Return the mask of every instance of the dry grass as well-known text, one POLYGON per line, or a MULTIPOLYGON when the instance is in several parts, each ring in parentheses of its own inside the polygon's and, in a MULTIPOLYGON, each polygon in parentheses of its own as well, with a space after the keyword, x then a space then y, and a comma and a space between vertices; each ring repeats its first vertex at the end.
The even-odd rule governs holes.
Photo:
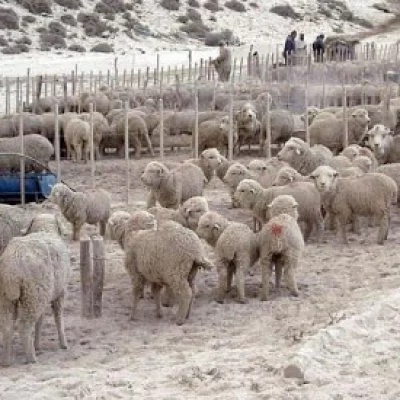
POLYGON ((26 9, 33 14, 39 15, 44 14, 52 14, 52 4, 50 0, 16 0, 17 3, 26 9))
POLYGON ((28 24, 31 23, 37 22, 36 21, 36 17, 31 15, 26 15, 22 17, 22 21, 28 24))
POLYGON ((6 29, 15 30, 19 29, 19 18, 15 11, 9 8, 0 8, 0 29, 6 29))
POLYGON ((200 8, 200 4, 198 0, 188 0, 188 6, 194 8, 200 8))
POLYGON ((72 14, 63 14, 60 18, 61 22, 62 22, 65 24, 70 26, 75 27, 77 26, 77 22, 75 18, 72 14))
POLYGON ((66 48, 66 43, 64 38, 63 37, 56 34, 48 33, 42 33, 40 36, 40 40, 42 48, 50 48, 61 49, 66 48))
POLYGON ((112 46, 110 44, 103 42, 105 43, 100 43, 92 47, 90 51, 93 52, 107 53, 111 53, 114 51, 112 46))
POLYGON ((82 7, 83 7, 82 1, 80 0, 54 0, 54 3, 71 10, 77 10, 82 7))
POLYGON ((246 9, 243 3, 237 0, 228 0, 230 1, 225 2, 225 7, 237 12, 245 12, 246 10, 246 9))
POLYGON ((86 52, 86 49, 82 46, 78 44, 73 44, 69 46, 68 49, 69 50, 71 51, 83 53, 86 52))
POLYGON ((206 35, 210 30, 208 27, 201 22, 195 21, 197 22, 191 22, 187 24, 180 27, 181 31, 186 33, 189 37, 201 40, 205 39, 206 35))
POLYGON ((218 46, 221 40, 230 43, 233 39, 233 34, 231 30, 223 30, 225 31, 217 32, 210 32, 206 34, 204 42, 206 46, 218 46))
POLYGON ((278 15, 285 18, 295 19, 299 19, 301 16, 288 4, 284 4, 286 5, 279 5, 275 6, 270 9, 270 12, 278 15))
POLYGON ((161 0, 160 5, 162 7, 170 11, 178 11, 180 7, 180 1, 178 0, 161 0))
POLYGON ((190 8, 187 10, 187 14, 186 14, 189 20, 193 21, 194 22, 203 20, 200 12, 192 8, 190 8))
POLYGON ((105 22, 100 20, 100 18, 97 14, 80 12, 77 18, 78 22, 82 23, 85 31, 85 34, 90 37, 100 37, 108 28, 105 22))
POLYGON ((203 7, 208 10, 214 12, 216 12, 222 9, 220 7, 218 1, 218 0, 209 0, 204 3, 203 7))
POLYGON ((54 34, 60 36, 64 38, 67 36, 67 32, 65 27, 59 22, 55 21, 53 21, 48 25, 48 29, 49 33, 54 34))

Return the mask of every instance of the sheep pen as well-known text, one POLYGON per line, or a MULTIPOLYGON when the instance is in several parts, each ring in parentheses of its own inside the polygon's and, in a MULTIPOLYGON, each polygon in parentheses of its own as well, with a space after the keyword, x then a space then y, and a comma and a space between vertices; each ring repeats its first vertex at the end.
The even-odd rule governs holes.
MULTIPOLYGON (((105 240, 106 281, 102 319, 86 321, 80 317, 79 243, 70 241, 70 233, 65 237, 72 256, 72 274, 68 287, 65 312, 65 327, 70 346, 69 351, 57 352, 57 334, 47 312, 43 327, 42 352, 38 354, 38 364, 30 367, 23 366, 23 353, 18 340, 14 344, 15 364, 11 369, 0 369, 0 392, 11 398, 21 395, 52 396, 98 396, 128 398, 134 396, 140 398, 236 397, 247 398, 270 396, 274 398, 309 397, 331 393, 344 396, 355 393, 378 398, 383 395, 372 380, 354 387, 354 374, 342 375, 340 385, 328 375, 324 386, 313 380, 305 384, 284 378, 283 370, 289 361, 314 335, 362 312, 366 306, 366 300, 373 302, 383 296, 387 296, 399 286, 398 255, 400 212, 395 206, 392 210, 390 234, 383 247, 375 243, 375 227, 365 228, 370 233, 366 239, 352 232, 348 232, 349 246, 337 245, 334 232, 325 229, 322 243, 310 243, 306 245, 297 270, 298 298, 292 297, 284 283, 278 293, 271 280, 268 301, 259 302, 261 275, 257 265, 246 278, 246 304, 237 304, 236 282, 225 297, 225 305, 213 301, 218 288, 217 270, 199 272, 196 279, 194 305, 190 319, 182 327, 174 326, 174 309, 164 308, 161 321, 154 316, 154 302, 147 287, 141 301, 139 321, 130 322, 131 284, 123 266, 124 253, 117 242, 105 240), (156 372, 149 383, 149 374, 156 372)), ((145 209, 148 192, 139 178, 149 161, 181 162, 193 157, 191 151, 167 152, 161 160, 155 148, 155 158, 144 152, 141 160, 126 160, 108 156, 96 161, 95 185, 112 193, 112 209, 131 212, 135 209, 145 209), (128 164, 130 177, 128 189, 125 171, 128 164), (125 201, 129 190, 129 205, 125 201)), ((203 194, 212 209, 230 220, 252 226, 251 215, 243 209, 230 208, 231 200, 226 187, 216 176, 204 187, 203 194)), ((85 192, 91 190, 90 167, 62 160, 62 180, 71 184, 74 189, 85 192)), ((364 360, 366 366, 362 373, 369 377, 379 374, 381 366, 373 363, 373 354, 367 353, 364 360)), ((260 155, 243 147, 243 152, 233 160, 246 166, 260 155)), ((396 371, 385 370, 386 380, 394 383, 387 392, 395 396, 397 377, 396 371)), ((391 357, 396 357, 396 347, 400 342, 397 332, 392 332, 388 346, 392 346, 391 357)), ((99 232, 95 226, 87 225, 81 231, 90 236, 99 232)), ((40 212, 41 206, 28 204, 27 208, 33 213, 40 212)), ((47 212, 58 213, 58 208, 46 205, 47 212)), ((373 343, 381 345, 380 339, 373 337, 373 343)), ((346 344, 339 342, 335 344, 343 350, 346 344)), ((348 365, 336 368, 343 373, 348 365)), ((55 168, 56 163, 52 160, 49 167, 55 168)), ((381 313, 390 317, 388 309, 381 313)), ((0 339, 0 355, 4 348, 0 339)), ((332 361, 327 355, 326 365, 332 361)))

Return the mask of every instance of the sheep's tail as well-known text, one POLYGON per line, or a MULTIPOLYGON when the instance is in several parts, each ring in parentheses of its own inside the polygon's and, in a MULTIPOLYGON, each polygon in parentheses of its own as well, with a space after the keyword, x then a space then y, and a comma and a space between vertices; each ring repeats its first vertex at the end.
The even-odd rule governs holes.
POLYGON ((16 301, 20 299, 21 295, 21 288, 18 279, 8 279, 7 275, 0 278, 0 286, 2 287, 7 300, 15 302, 16 301))
POLYGON ((211 270, 214 268, 214 264, 212 263, 207 259, 203 257, 195 260, 194 263, 196 266, 196 267, 205 269, 206 270, 211 270))

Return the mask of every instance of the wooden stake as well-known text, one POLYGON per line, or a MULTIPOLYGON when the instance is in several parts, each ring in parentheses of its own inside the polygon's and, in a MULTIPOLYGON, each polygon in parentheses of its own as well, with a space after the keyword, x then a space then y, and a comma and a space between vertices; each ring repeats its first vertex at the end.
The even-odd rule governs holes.
POLYGON ((57 102, 55 102, 54 105, 55 128, 55 138, 54 142, 55 152, 55 156, 57 167, 57 183, 61 182, 61 173, 60 152, 60 147, 59 116, 59 107, 57 102))
POLYGON ((93 261, 93 315, 96 319, 102 316, 102 300, 104 284, 105 268, 105 257, 104 242, 102 236, 96 236, 92 239, 93 261))
POLYGON ((94 131, 93 110, 93 102, 91 102, 89 107, 90 117, 90 155, 91 175, 91 183, 92 189, 95 189, 95 164, 94 143, 94 131))
POLYGON ((124 148, 125 152, 126 174, 126 189, 127 191, 126 196, 127 200, 127 204, 129 204, 130 200, 130 170, 129 149, 129 123, 128 119, 129 101, 125 101, 124 108, 124 148))
POLYGON ((81 300, 81 308, 82 316, 89 319, 93 317, 93 285, 92 264, 90 254, 90 241, 89 237, 85 237, 80 239, 80 264, 81 286, 82 297, 81 300))
MULTIPOLYGON (((21 204, 24 209, 25 207, 25 158, 21 156, 20 161, 20 186, 21 204)), ((20 145, 20 154, 23 155, 25 154, 24 149, 24 135, 23 110, 22 103, 20 106, 19 131, 20 145)))
POLYGON ((160 121, 159 126, 160 124, 160 158, 163 159, 164 159, 164 113, 163 100, 164 99, 160 98, 159 103, 160 121))

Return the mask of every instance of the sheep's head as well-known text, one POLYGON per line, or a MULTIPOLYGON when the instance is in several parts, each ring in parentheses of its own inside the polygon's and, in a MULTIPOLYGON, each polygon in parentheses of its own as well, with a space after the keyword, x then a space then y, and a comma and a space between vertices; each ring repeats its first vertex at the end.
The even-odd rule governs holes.
POLYGON ((112 240, 122 241, 121 240, 124 234, 125 229, 125 225, 131 216, 131 214, 125 211, 115 211, 110 217, 107 222, 107 229, 108 237, 112 240))
POLYGON ((266 170, 267 172, 267 166, 265 162, 261 160, 252 160, 248 165, 248 169, 253 173, 258 176, 262 175, 266 170))
POLYGON ((146 187, 157 189, 160 187, 162 180, 168 172, 168 170, 163 164, 154 161, 147 164, 143 173, 141 176, 141 180, 146 187))
POLYGON ((371 171, 372 167, 373 164, 371 159, 369 157, 365 156, 357 156, 353 161, 353 166, 358 168, 365 173, 371 171))
POLYGON ((214 148, 210 148, 205 150, 200 154, 200 157, 206 165, 206 166, 212 170, 215 170, 221 165, 222 161, 222 157, 218 149, 214 148))
POLYGON ((146 211, 138 211, 133 213, 130 218, 126 221, 125 228, 125 233, 126 235, 132 232, 144 230, 153 230, 157 227, 155 216, 146 211))
MULTIPOLYGON (((308 107, 307 112, 308 122, 308 126, 309 124, 310 126, 314 119, 321 111, 319 108, 315 107, 308 107)), ((300 117, 303 122, 305 122, 305 113, 300 116, 300 117)))
POLYGON ((211 245, 215 245, 224 228, 226 224, 226 219, 222 216, 216 212, 208 211, 200 217, 197 227, 196 231, 197 235, 211 245))
POLYGON ((308 176, 313 180, 316 187, 319 192, 323 193, 328 191, 335 186, 336 181, 339 174, 336 170, 329 166, 323 165, 325 166, 319 166, 308 176))
POLYGON ((391 135, 390 129, 385 126, 381 124, 377 124, 371 129, 367 133, 369 146, 379 155, 383 155, 385 150, 386 144, 391 135))
POLYGON ((248 171, 246 167, 239 163, 235 163, 229 167, 224 177, 223 178, 223 182, 227 185, 232 188, 236 188, 238 185, 243 179, 250 178, 249 172, 248 171))
POLYGON ((187 221, 187 225, 190 229, 195 230, 198 224, 198 222, 202 215, 208 211, 209 211, 208 203, 206 198, 201 196, 195 196, 190 198, 183 203, 180 208, 180 211, 186 220, 187 221))
POLYGON ((357 109, 351 114, 351 118, 354 120, 356 120, 359 125, 363 127, 367 127, 370 122, 370 117, 369 119, 368 111, 364 109, 357 109))
POLYGON ((301 176, 296 170, 291 167, 282 167, 278 172, 275 179, 273 183, 273 186, 282 186, 295 182, 301 176))
POLYGON ((248 103, 245 103, 240 109, 236 115, 236 119, 241 122, 245 122, 254 121, 256 120, 256 112, 252 104, 248 103))
POLYGON ((62 237, 64 232, 63 225, 59 216, 58 215, 48 214, 43 213, 35 216, 28 227, 20 232, 26 235, 39 232, 56 234, 62 237))
POLYGON ((263 189, 259 183, 251 179, 244 179, 238 185, 234 194, 234 198, 240 205, 240 207, 249 209, 253 207, 257 200, 259 194, 263 189))
POLYGON ((291 216, 297 220, 298 218, 298 204, 294 197, 290 195, 278 195, 268 206, 268 211, 271 218, 281 214, 287 214, 291 216))
POLYGON ((303 157, 306 151, 308 145, 305 142, 298 138, 291 138, 286 142, 284 146, 277 155, 277 159, 280 161, 285 161, 291 164, 295 160, 303 157))
POLYGON ((58 183, 53 186, 50 194, 48 198, 48 200, 57 205, 60 206, 62 205, 66 197, 72 192, 70 188, 64 184, 62 183, 58 183))
POLYGON ((356 144, 352 144, 344 149, 341 153, 342 155, 346 157, 351 161, 353 161, 359 154, 361 146, 360 146, 356 144))

